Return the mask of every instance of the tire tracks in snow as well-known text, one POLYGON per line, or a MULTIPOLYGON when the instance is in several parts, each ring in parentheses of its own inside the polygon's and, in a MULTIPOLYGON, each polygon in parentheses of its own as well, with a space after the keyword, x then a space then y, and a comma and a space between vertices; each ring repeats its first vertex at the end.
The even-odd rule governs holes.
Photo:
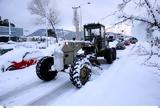
POLYGON ((42 84, 42 82, 38 81, 34 82, 33 82, 29 84, 28 84, 25 86, 26 85, 20 86, 2 95, 0 95, 0 103, 5 100, 7 100, 7 99, 15 96, 19 94, 20 94, 20 93, 25 91, 36 87, 42 84))
POLYGON ((66 75, 60 75, 60 77, 55 79, 49 82, 37 81, 31 84, 26 87, 27 86, 17 89, 19 90, 15 89, 13 91, 9 91, 11 92, 5 94, 1 97, 0 98, 1 99, 0 102, 1 105, 8 105, 12 106, 26 105, 34 104, 35 102, 35 105, 38 104, 36 105, 40 104, 39 101, 44 98, 46 101, 43 102, 46 103, 50 100, 52 100, 52 97, 53 96, 54 98, 55 99, 60 96, 64 91, 64 94, 67 90, 72 89, 73 89, 74 86, 71 83, 68 78, 64 77, 66 75), (47 101, 47 97, 50 97, 49 99, 47 101), (56 94, 54 95, 51 94, 56 94), (66 89, 67 88, 69 89, 66 89))
POLYGON ((68 81, 59 86, 57 88, 52 90, 45 95, 40 97, 28 104, 27 105, 32 106, 43 105, 47 105, 51 100, 53 102, 55 100, 59 97, 66 93, 68 92, 66 91, 73 90, 78 90, 72 85, 71 81, 68 81))

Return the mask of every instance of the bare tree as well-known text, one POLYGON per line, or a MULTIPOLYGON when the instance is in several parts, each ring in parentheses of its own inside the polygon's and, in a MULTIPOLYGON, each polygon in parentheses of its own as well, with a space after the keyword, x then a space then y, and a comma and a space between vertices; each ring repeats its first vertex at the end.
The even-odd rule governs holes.
POLYGON ((31 13, 31 14, 36 15, 38 16, 36 24, 44 24, 46 20, 52 28, 54 33, 55 33, 56 42, 58 42, 58 40, 56 34, 55 25, 59 23, 58 13, 57 10, 53 7, 55 6, 50 6, 50 0, 33 0, 28 4, 28 8, 31 13))

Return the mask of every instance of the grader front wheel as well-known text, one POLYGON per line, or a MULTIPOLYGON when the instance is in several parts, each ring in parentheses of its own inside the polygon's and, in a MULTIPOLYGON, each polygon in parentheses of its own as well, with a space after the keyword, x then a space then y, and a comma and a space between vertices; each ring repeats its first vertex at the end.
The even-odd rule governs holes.
POLYGON ((56 70, 54 71, 51 70, 51 67, 54 63, 53 57, 52 57, 46 56, 48 57, 43 57, 43 58, 39 60, 36 66, 36 73, 38 77, 42 80, 47 81, 49 81, 55 78, 56 77, 58 72, 56 70))

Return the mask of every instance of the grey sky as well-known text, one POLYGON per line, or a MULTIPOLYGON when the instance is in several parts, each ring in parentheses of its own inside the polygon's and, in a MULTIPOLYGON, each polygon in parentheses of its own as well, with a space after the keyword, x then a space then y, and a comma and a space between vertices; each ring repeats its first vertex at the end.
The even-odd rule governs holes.
MULTIPOLYGON (((82 5, 82 16, 83 24, 93 22, 101 22, 105 25, 108 25, 113 23, 113 17, 111 17, 105 20, 101 21, 102 18, 116 10, 117 6, 118 3, 122 1, 120 0, 50 0, 53 1, 51 2, 56 1, 55 5, 59 12, 60 19, 61 21, 57 28, 72 29, 74 29, 72 22, 73 16, 73 12, 72 8, 73 6, 77 6, 80 4, 84 4, 88 2, 92 2, 91 3, 90 5, 82 5)), ((34 26, 35 16, 31 15, 27 9, 27 4, 32 0, 0 0, 0 14, 2 17, 3 18, 7 18, 9 19, 19 27, 23 27, 25 30, 29 30, 32 31, 37 29, 38 28, 43 28, 43 26, 34 26)))

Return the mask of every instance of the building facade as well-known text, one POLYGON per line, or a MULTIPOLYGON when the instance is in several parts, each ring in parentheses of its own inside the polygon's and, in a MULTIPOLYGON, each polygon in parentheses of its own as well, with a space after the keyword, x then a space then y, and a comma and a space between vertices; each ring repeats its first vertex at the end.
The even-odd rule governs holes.
POLYGON ((12 41, 18 41, 21 36, 23 36, 23 28, 19 28, 11 27, 11 34, 9 35, 9 27, 4 26, 0 26, 0 42, 8 42, 9 40, 9 36, 12 41))
POLYGON ((8 42, 10 40, 14 41, 18 41, 21 36, 23 36, 23 28, 16 28, 14 24, 10 22, 10 24, 8 19, 6 19, 2 20, 1 15, 0 17, 0 42, 8 42), (9 27, 9 23, 10 25, 10 30, 9 27))

